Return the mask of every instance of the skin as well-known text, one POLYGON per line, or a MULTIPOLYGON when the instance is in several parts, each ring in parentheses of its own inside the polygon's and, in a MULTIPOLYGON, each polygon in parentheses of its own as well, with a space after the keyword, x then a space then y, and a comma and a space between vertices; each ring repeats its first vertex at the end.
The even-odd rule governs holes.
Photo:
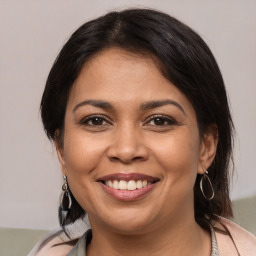
POLYGON ((163 76, 157 67, 156 60, 149 56, 134 54, 118 48, 112 48, 99 53, 86 62, 70 92, 65 117, 64 142, 62 146, 56 141, 57 150, 63 174, 67 176, 70 189, 77 200, 88 214, 93 232, 93 239, 87 250, 88 256, 97 255, 202 255, 209 256, 211 249, 210 236, 194 221, 193 188, 197 174, 202 174, 209 167, 215 156, 217 141, 215 133, 209 132, 200 137, 197 123, 195 110, 185 95, 163 76), (105 192, 97 178, 114 173, 133 173, 133 172, 146 174, 160 179, 152 190, 140 199, 128 202, 117 200, 105 192), (148 109, 142 109, 140 105, 157 100, 171 100, 176 104, 168 104, 148 109), (80 103, 88 100, 100 100, 111 104, 111 108, 104 108, 80 103))

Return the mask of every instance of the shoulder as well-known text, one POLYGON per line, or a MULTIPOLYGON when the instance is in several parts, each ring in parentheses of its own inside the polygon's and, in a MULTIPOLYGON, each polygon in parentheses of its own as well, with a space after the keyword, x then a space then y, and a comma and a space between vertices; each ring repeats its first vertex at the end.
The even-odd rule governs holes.
POLYGON ((39 241, 28 255, 29 256, 66 256, 70 251, 73 247, 77 240, 73 240, 67 237, 65 233, 61 230, 57 230, 52 232, 48 234, 39 241))
POLYGON ((29 256, 66 256, 71 250, 75 245, 77 242, 90 227, 87 219, 87 215, 82 219, 80 219, 73 223, 65 227, 65 229, 69 235, 69 238, 62 229, 59 229, 51 232, 44 237, 39 241, 28 255, 29 256))
MULTIPOLYGON (((245 255, 246 256, 256 256, 256 237, 252 234, 228 219, 221 217, 219 217, 219 221, 214 224, 215 227, 221 230, 226 231, 226 235, 222 233, 217 231, 216 233, 217 241, 218 242, 220 251, 227 252, 231 250, 235 252, 236 251, 237 252, 238 251, 241 256, 245 255)), ((222 255, 220 252, 220 256, 225 255, 224 253, 222 255)), ((237 255, 239 254, 235 254, 233 255, 237 255)))

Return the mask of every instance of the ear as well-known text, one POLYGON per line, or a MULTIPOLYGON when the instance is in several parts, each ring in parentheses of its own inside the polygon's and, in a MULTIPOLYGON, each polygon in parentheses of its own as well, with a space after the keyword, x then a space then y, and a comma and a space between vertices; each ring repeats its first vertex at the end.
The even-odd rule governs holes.
POLYGON ((61 135, 59 130, 57 130, 55 131, 54 142, 58 158, 63 175, 66 175, 67 171, 66 170, 65 160, 63 146, 64 146, 62 141, 60 140, 62 140, 61 135))
POLYGON ((200 153, 198 167, 198 173, 201 174, 205 173, 205 171, 209 168, 213 161, 215 157, 217 149, 218 139, 218 129, 216 124, 214 124, 209 126, 204 134, 202 135, 200 149, 200 153))

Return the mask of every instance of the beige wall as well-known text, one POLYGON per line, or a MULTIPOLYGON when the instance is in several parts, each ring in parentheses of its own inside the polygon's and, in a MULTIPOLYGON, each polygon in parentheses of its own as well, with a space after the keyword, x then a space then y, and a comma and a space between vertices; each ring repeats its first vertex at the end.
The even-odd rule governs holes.
POLYGON ((256 14, 256 1, 252 0, 241 1, 235 0, 212 1, 202 0, 183 0, 161 1, 149 0, 123 1, 112 0, 100 1, 78 0, 74 1, 54 0, 31 1, 19 0, 0 0, 0 123, 0 227, 18 227, 51 229, 57 226, 57 211, 58 199, 61 189, 62 180, 53 147, 47 140, 42 128, 39 115, 39 104, 45 81, 52 63, 61 47, 72 31, 87 20, 98 16, 109 10, 131 6, 148 6, 167 12, 188 24, 198 32, 210 46, 217 59, 225 79, 230 98, 235 123, 237 130, 239 141, 235 156, 235 160, 237 172, 232 193, 233 199, 251 195, 256 193, 256 172, 255 168, 256 150, 256 99, 256 14))

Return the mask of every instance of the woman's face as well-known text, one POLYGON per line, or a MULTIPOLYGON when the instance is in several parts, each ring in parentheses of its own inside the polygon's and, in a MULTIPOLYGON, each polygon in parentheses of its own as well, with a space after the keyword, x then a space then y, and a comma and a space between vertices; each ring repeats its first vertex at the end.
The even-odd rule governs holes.
POLYGON ((176 87, 161 74, 153 59, 147 56, 138 55, 116 48, 101 51, 86 63, 71 90, 66 110, 64 136, 64 143, 62 148, 57 148, 63 172, 67 177, 70 189, 79 203, 88 214, 92 227, 103 228, 122 233, 142 233, 179 222, 194 217, 193 200, 193 188, 197 173, 203 173, 203 168, 208 166, 210 162, 207 146, 212 145, 210 136, 200 139, 195 112, 190 102, 176 87))

